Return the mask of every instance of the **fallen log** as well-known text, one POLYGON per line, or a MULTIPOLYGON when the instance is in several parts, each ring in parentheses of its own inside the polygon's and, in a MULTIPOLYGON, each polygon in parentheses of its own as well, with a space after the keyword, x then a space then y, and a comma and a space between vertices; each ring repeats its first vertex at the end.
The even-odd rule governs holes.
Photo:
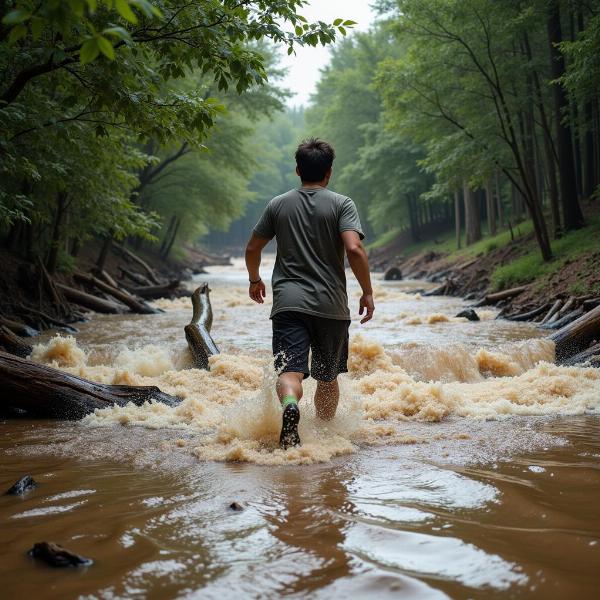
POLYGON ((487 304, 493 304, 502 300, 509 299, 518 295, 526 291, 527 287, 526 286, 522 286, 485 295, 485 300, 487 304))
POLYGON ((560 308, 562 306, 562 302, 564 302, 560 299, 557 299, 548 312, 542 320, 540 325, 543 325, 549 321, 560 308))
POLYGON ((600 343, 598 343, 585 350, 574 355, 569 358, 563 362, 564 365, 571 366, 588 362, 595 367, 600 367, 600 343))
POLYGON ((156 275, 155 271, 142 259, 129 250, 123 246, 119 244, 113 243, 112 248, 118 252, 123 256, 142 267, 142 268, 146 273, 151 282, 157 285, 161 284, 156 275))
POLYGON ((556 355, 557 361, 561 362, 570 357, 580 352, 587 347, 592 340, 600 338, 600 305, 584 314, 549 337, 556 343, 556 355))
POLYGON ((448 286, 448 282, 447 281, 445 282, 439 286, 422 294, 422 296, 426 296, 443 295, 445 292, 448 286))
POLYGON ((11 330, 4 326, 0 326, 0 348, 7 352, 24 358, 30 355, 33 349, 21 338, 14 334, 11 330))
POLYGON ((209 288, 207 283, 203 283, 200 287, 196 289, 192 295, 193 315, 190 323, 184 327, 185 336, 190 350, 194 359, 194 363, 197 368, 209 370, 209 357, 220 352, 210 334, 213 318, 212 308, 209 295, 209 288))
POLYGON ((570 312, 558 319, 556 321, 552 319, 543 325, 539 325, 540 328, 545 329, 559 329, 572 322, 581 316, 584 312, 582 308, 578 308, 570 312))
POLYGON ((115 280, 106 270, 102 269, 96 269, 98 268, 92 270, 92 274, 96 276, 101 280, 115 288, 119 288, 118 284, 115 280))
POLYGON ((124 312, 121 306, 107 300, 102 299, 77 289, 61 284, 57 283, 56 286, 59 290, 63 292, 65 296, 68 300, 81 306, 99 313, 112 314, 118 314, 124 312))
POLYGON ((126 278, 130 280, 138 286, 150 286, 151 282, 147 278, 140 274, 129 270, 120 266, 118 267, 121 272, 121 280, 126 278))
POLYGON ((576 301, 575 297, 571 296, 565 303, 557 312, 554 318, 557 320, 568 312, 573 310, 575 307, 576 301))
POLYGON ((140 405, 151 400, 159 401, 171 406, 179 405, 180 399, 164 393, 154 386, 139 387, 135 386, 100 384, 0 351, 0 408, 18 411, 25 411, 29 417, 74 420, 79 419, 99 409, 115 406, 124 406, 130 402, 140 405))
POLYGON ((541 314, 543 314, 548 308, 549 304, 545 304, 541 306, 529 311, 512 315, 505 317, 507 320, 523 322, 524 321, 530 321, 541 314))
POLYGON ((142 298, 149 299, 156 299, 166 297, 172 295, 174 291, 180 286, 180 280, 174 280, 166 284, 154 286, 128 287, 129 291, 142 298))
POLYGON ((22 337, 34 337, 41 333, 37 330, 24 324, 2 317, 0 317, 0 325, 5 327, 11 331, 15 334, 22 337))
POLYGON ((600 298, 591 298, 593 299, 588 299, 583 301, 583 307, 586 311, 596 307, 600 305, 600 298))
POLYGON ((90 274, 80 273, 75 273, 74 278, 78 281, 83 282, 95 287, 104 292, 112 296, 130 308, 134 312, 140 314, 155 314, 159 311, 146 303, 137 299, 130 293, 114 287, 90 274))

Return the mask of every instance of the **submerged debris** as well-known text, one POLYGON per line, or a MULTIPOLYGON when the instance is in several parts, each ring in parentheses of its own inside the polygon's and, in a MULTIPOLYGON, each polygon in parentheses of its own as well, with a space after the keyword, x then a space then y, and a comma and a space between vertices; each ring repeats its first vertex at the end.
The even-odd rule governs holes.
POLYGON ((93 560, 74 553, 53 542, 38 542, 29 550, 28 554, 35 559, 41 560, 54 567, 87 566, 93 564, 93 560))
POLYGON ((33 489, 38 485, 36 481, 29 475, 25 475, 15 482, 12 487, 5 492, 6 495, 23 495, 27 493, 33 489))

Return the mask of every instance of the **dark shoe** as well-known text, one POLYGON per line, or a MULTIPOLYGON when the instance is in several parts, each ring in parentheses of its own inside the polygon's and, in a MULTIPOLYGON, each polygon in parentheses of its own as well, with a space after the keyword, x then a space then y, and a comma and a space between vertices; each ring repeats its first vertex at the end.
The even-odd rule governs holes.
POLYGON ((280 447, 285 450, 290 447, 297 446, 301 444, 298 432, 298 425, 300 418, 300 412, 297 403, 293 403, 287 405, 283 412, 282 419, 282 428, 280 436, 280 447))

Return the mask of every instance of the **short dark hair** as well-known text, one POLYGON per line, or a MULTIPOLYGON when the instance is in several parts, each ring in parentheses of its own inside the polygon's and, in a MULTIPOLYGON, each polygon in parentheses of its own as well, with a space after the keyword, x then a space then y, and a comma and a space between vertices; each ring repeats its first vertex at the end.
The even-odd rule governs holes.
POLYGON ((295 156, 296 161, 301 180, 308 183, 313 183, 322 181, 331 167, 335 158, 335 152, 332 146, 328 143, 317 138, 312 137, 303 141, 298 147, 295 156))

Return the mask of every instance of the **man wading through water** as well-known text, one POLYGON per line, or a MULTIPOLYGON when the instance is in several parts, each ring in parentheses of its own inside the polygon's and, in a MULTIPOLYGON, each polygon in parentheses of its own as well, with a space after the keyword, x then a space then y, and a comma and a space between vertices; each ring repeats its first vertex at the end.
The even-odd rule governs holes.
POLYGON ((264 302, 266 291, 259 273, 262 250, 274 236, 277 241, 277 255, 272 278, 273 304, 271 315, 273 331, 273 351, 278 377, 276 390, 283 409, 280 445, 283 449, 300 444, 298 425, 300 418, 298 402, 303 396, 302 381, 310 375, 318 381, 314 399, 317 416, 324 420, 334 419, 339 399, 338 374, 347 372, 349 315, 344 264, 344 249, 350 265, 362 289, 359 312, 363 324, 373 317, 374 304, 367 256, 361 242, 364 237, 356 207, 351 199, 326 189, 331 177, 334 151, 330 145, 318 139, 310 139, 299 145, 295 157, 301 186, 271 200, 254 229, 245 254, 250 283, 249 297, 259 304, 264 302), (309 349, 313 352, 309 372, 309 349))

